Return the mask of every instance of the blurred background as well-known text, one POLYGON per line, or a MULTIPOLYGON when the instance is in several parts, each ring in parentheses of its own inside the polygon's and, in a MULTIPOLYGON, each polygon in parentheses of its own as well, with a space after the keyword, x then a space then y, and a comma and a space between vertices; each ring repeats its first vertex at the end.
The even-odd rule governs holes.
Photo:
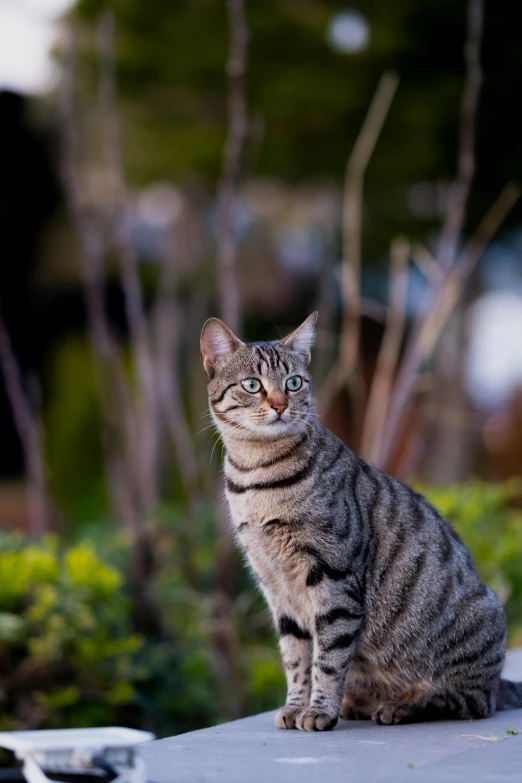
POLYGON ((464 536, 484 577, 505 604, 511 645, 522 644, 522 214, 518 183, 522 180, 521 5, 507 0, 263 0, 0 0, 0 729, 111 725, 136 726, 165 736, 278 706, 285 693, 271 621, 230 535, 220 480, 221 447, 208 416, 205 377, 199 358, 199 334, 205 318, 217 314, 246 340, 274 339, 296 327, 314 308, 320 312, 313 365, 319 419, 366 459, 422 489, 464 536))

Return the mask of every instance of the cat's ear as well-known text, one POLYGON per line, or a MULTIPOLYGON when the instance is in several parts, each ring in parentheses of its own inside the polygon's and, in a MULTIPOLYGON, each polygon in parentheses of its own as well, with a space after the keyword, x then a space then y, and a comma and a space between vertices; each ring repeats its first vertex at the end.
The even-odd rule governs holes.
POLYGON ((295 351, 303 355, 308 363, 311 357, 311 348, 313 344, 315 332, 315 327, 318 315, 315 311, 295 330, 289 335, 280 341, 284 345, 291 350, 295 351))
POLYGON ((209 377, 212 377, 215 373, 219 363, 225 361, 229 358, 240 348, 244 345, 222 321, 217 318, 209 318, 203 326, 200 341, 201 359, 204 367, 209 377))

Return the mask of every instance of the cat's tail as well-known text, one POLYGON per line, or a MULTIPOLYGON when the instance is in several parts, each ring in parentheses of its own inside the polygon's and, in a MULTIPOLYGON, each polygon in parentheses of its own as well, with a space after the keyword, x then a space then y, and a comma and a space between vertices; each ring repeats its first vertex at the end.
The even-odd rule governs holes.
POLYGON ((511 709, 522 708, 522 682, 514 682, 501 679, 497 699, 496 710, 507 710, 511 709))

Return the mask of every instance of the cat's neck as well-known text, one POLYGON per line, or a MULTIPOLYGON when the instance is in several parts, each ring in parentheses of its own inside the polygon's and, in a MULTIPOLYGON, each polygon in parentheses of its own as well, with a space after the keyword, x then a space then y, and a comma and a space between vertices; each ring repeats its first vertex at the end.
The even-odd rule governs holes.
POLYGON ((277 461, 278 457, 293 449, 305 449, 314 438, 318 423, 312 419, 305 428, 294 431, 283 437, 272 440, 243 439, 228 433, 222 437, 227 454, 236 462, 240 462, 242 467, 253 469, 269 460, 277 461))

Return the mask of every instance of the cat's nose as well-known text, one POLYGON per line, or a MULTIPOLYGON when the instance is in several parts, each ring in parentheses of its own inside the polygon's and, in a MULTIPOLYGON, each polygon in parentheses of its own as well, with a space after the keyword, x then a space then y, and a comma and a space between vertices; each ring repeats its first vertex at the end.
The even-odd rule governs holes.
POLYGON ((288 406, 286 402, 282 403, 283 402, 278 402, 276 403, 271 403, 271 408, 275 410, 280 417, 284 411, 288 406))

